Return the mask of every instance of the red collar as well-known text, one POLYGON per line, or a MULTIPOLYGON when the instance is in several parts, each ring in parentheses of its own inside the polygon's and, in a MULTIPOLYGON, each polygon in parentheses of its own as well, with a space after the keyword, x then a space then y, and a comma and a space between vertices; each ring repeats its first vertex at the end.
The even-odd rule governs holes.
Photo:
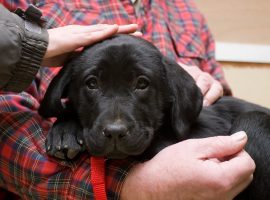
POLYGON ((91 161, 90 159, 91 165, 91 179, 94 195, 94 199, 97 200, 107 200, 106 194, 105 183, 105 159, 101 157, 91 157, 91 161))

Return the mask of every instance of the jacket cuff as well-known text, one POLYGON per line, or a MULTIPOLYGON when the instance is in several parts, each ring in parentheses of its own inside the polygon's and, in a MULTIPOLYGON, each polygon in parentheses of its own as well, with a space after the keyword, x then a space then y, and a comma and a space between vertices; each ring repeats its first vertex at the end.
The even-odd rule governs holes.
POLYGON ((21 56, 20 60, 16 65, 13 75, 8 84, 5 88, 5 90, 10 91, 19 92, 26 88, 30 85, 38 71, 40 67, 43 58, 46 52, 48 44, 48 34, 47 29, 42 26, 37 22, 32 20, 25 19, 21 21, 24 30, 24 34, 22 35, 21 50, 21 56))
POLYGON ((38 71, 39 67, 47 49, 48 41, 48 34, 47 32, 44 28, 39 35, 39 33, 35 33, 25 30, 25 34, 23 39, 22 42, 21 57, 20 61, 17 65, 14 74, 9 82, 9 83, 5 89, 8 91, 21 92, 22 88, 26 88, 30 85, 38 71))

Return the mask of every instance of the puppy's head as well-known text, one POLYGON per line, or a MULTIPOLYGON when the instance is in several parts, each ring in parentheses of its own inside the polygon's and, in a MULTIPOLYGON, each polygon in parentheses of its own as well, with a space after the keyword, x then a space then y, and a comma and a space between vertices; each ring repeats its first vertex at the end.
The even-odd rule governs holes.
POLYGON ((105 156, 111 158, 122 158, 132 155, 139 155, 148 148, 156 133, 162 124, 165 118, 170 118, 172 128, 179 138, 183 138, 188 131, 190 123, 195 119, 199 112, 201 107, 201 95, 199 91, 191 77, 175 63, 162 56, 160 52, 151 44, 141 39, 132 36, 120 35, 87 48, 77 57, 67 64, 55 78, 50 85, 39 110, 40 114, 46 117, 59 116, 65 109, 60 101, 65 92, 74 113, 74 117, 78 118, 83 128, 83 135, 87 149, 92 155, 99 156, 105 156))

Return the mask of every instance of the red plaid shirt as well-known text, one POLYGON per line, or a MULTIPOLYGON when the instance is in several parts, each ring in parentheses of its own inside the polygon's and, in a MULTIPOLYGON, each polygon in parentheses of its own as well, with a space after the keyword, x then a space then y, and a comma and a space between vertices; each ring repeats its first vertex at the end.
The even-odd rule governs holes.
MULTIPOLYGON (((43 119, 36 113, 40 102, 52 77, 57 73, 58 69, 42 68, 33 82, 27 90, 19 94, 11 93, 1 93, 0 98, 0 176, 0 186, 19 195, 23 199, 93 199, 93 193, 91 184, 89 156, 84 152, 77 160, 66 162, 56 161, 46 155, 44 144, 47 131, 52 126, 52 121, 43 119)), ((99 23, 118 24, 124 24, 137 23, 145 38, 153 43, 166 55, 182 63, 199 66, 202 70, 211 74, 224 85, 225 94, 231 94, 225 80, 221 68, 214 58, 214 42, 203 17, 198 11, 192 1, 176 0, 172 1, 154 0, 141 0, 142 4, 136 16, 134 8, 129 0, 106 0, 102 1, 98 0, 87 1, 81 0, 60 0, 56 1, 48 0, 41 0, 35 5, 43 11, 43 16, 48 20, 48 27, 55 27, 70 24, 95 24, 99 23)), ((124 179, 129 169, 134 163, 130 160, 124 160, 118 161, 106 160, 106 183, 108 199, 118 199, 124 179)), ((33 1, 10 1, 0 0, 10 10, 20 7, 25 9, 33 1)))

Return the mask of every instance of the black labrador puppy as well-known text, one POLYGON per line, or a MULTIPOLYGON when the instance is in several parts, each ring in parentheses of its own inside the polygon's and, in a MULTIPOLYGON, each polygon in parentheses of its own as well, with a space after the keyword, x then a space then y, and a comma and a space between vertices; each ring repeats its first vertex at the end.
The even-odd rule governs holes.
POLYGON ((270 153, 270 110, 232 97, 222 97, 215 104, 208 107, 202 108, 202 95, 191 76, 176 63, 163 56, 157 48, 147 41, 129 35, 118 35, 87 48, 79 55, 66 64, 60 72, 53 80, 49 87, 39 110, 40 114, 45 117, 58 117, 48 135, 46 145, 47 151, 50 155, 62 158, 73 159, 84 146, 92 156, 103 156, 115 159, 121 159, 131 156, 139 160, 149 159, 161 150, 167 146, 188 138, 199 138, 217 135, 226 135, 241 130, 247 131, 249 139, 246 149, 255 161, 257 166, 253 181, 249 187, 237 197, 237 199, 248 200, 265 200, 270 199, 270 153))

